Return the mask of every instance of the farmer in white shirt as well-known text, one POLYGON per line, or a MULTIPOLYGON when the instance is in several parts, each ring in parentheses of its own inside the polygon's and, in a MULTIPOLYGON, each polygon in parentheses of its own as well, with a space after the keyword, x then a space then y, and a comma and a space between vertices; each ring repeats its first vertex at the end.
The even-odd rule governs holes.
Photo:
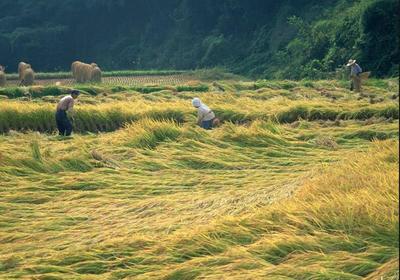
POLYGON ((213 120, 215 119, 215 115, 211 109, 203 103, 201 101, 199 98, 194 98, 192 101, 192 105, 197 109, 198 113, 198 117, 197 121, 198 125, 205 129, 209 130, 212 129, 213 125, 213 120))
POLYGON ((62 98, 59 102, 56 109, 56 119, 57 127, 59 131, 59 135, 64 136, 70 136, 72 132, 73 128, 71 120, 73 120, 73 116, 74 112, 73 109, 75 101, 78 97, 80 93, 78 90, 72 90, 70 95, 68 95, 62 98))

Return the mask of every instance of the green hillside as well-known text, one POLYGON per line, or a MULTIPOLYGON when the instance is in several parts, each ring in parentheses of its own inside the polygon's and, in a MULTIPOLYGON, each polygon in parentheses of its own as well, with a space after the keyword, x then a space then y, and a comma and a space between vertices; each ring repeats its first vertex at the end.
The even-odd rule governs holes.
POLYGON ((108 1, 100 0, 73 0, 63 1, 27 0, 23 1, 3 0, 0 4, 0 64, 6 65, 9 72, 15 71, 18 61, 29 61, 37 71, 68 71, 73 60, 95 61, 106 70, 135 69, 184 69, 224 67, 237 73, 265 78, 324 78, 329 77, 350 58, 358 58, 363 68, 378 76, 392 76, 398 74, 399 57, 398 16, 399 4, 394 0, 338 0, 310 1, 288 0, 284 1, 266 0, 224 0, 220 1, 174 0, 165 1, 155 0, 108 1))

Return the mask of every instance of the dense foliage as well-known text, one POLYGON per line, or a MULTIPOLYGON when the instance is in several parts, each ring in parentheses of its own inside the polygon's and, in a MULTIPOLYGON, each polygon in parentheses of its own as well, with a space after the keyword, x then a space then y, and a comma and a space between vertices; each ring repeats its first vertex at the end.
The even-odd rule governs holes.
POLYGON ((390 76, 398 74, 399 55, 398 16, 399 3, 394 0, 288 0, 284 1, 266 0, 201 0, 120 0, 116 1, 100 0, 1 0, 0 5, 0 64, 6 65, 8 72, 16 70, 17 63, 22 60, 31 63, 36 70, 43 71, 68 70, 71 62, 78 59, 89 62, 96 61, 106 70, 125 69, 189 69, 222 66, 237 73, 268 78, 321 78, 334 71, 351 57, 356 58, 364 69, 372 71, 376 76, 390 76))

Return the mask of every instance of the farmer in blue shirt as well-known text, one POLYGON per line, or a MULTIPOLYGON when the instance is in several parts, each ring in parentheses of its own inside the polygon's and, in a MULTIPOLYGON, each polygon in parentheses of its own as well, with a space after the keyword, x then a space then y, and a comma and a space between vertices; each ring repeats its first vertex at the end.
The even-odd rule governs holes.
POLYGON ((346 66, 351 68, 350 76, 351 80, 351 85, 350 90, 355 90, 355 92, 361 92, 361 79, 362 81, 360 74, 362 73, 362 69, 361 68, 356 62, 356 60, 350 59, 347 64, 346 66))

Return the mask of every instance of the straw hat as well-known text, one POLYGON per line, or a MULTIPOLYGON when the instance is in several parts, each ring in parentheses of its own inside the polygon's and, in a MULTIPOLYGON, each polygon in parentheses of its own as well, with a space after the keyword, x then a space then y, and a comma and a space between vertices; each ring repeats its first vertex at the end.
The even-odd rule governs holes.
POLYGON ((346 66, 348 67, 351 66, 356 63, 356 60, 350 59, 347 64, 346 66))

